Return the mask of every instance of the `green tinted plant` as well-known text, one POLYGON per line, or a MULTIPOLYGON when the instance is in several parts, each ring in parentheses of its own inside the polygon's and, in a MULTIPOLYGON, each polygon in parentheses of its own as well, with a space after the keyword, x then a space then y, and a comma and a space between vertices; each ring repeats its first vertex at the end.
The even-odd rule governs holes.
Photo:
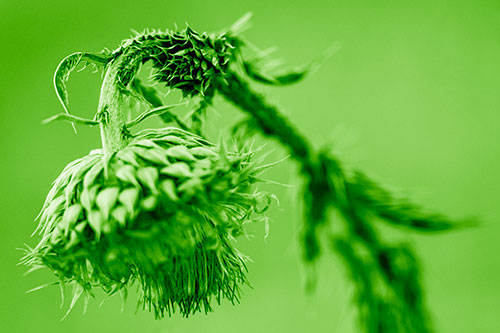
POLYGON ((382 239, 375 225, 382 222, 407 230, 432 233, 467 225, 467 221, 453 223, 443 215, 435 214, 405 200, 399 199, 360 171, 348 169, 328 149, 316 150, 278 110, 252 89, 249 82, 280 86, 299 82, 317 63, 277 75, 264 70, 269 59, 258 51, 251 59, 245 54, 251 44, 240 35, 249 17, 245 16, 230 28, 217 34, 197 33, 188 26, 182 31, 148 31, 126 40, 114 51, 105 50, 98 53, 77 52, 64 59, 56 70, 54 84, 66 112, 48 119, 100 127, 103 148, 69 164, 56 180, 39 217, 41 240, 35 248, 30 248, 22 261, 33 268, 48 267, 54 271, 61 285, 71 283, 75 285, 74 302, 83 294, 92 297, 94 288, 99 288, 109 295, 127 290, 135 282, 141 287, 140 303, 159 317, 177 310, 185 316, 198 311, 211 311, 211 298, 238 301, 240 284, 245 283, 245 258, 234 247, 230 239, 244 233, 243 224, 250 219, 263 220, 272 195, 254 190, 252 184, 260 181, 259 174, 266 167, 254 162, 254 153, 246 143, 248 136, 235 136, 239 149, 231 152, 223 144, 215 145, 204 139, 203 122, 217 93, 249 116, 238 128, 246 133, 257 132, 280 143, 297 163, 303 180, 304 222, 301 238, 305 263, 314 264, 324 248, 342 257, 355 286, 355 300, 359 310, 360 323, 366 332, 429 332, 432 328, 424 304, 417 259, 409 245, 388 242, 382 239), (71 72, 79 66, 89 64, 103 70, 104 76, 98 110, 94 119, 85 119, 69 114, 66 84, 71 72), (143 83, 136 75, 146 62, 153 67, 152 81, 167 88, 180 90, 184 98, 196 100, 196 106, 183 120, 171 111, 171 107, 164 104, 156 88, 143 83), (176 126, 133 133, 132 127, 155 115, 176 126), (138 100, 149 109, 133 119, 126 119, 128 100, 138 100), (329 218, 331 211, 336 211, 344 223, 344 232, 332 232, 329 218))

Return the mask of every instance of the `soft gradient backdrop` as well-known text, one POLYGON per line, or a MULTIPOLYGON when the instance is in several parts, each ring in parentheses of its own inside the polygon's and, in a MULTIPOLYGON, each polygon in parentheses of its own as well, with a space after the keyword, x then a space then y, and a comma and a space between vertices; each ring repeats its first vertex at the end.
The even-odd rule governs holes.
MULTIPOLYGON (((500 112, 500 3, 496 1, 408 1, 312 0, 295 2, 280 0, 166 1, 50 1, 0 0, 0 304, 0 332, 169 332, 356 332, 355 320, 356 310, 350 300, 352 289, 339 259, 327 254, 320 266, 317 293, 305 294, 297 237, 301 223, 296 190, 273 188, 281 199, 281 206, 271 209, 271 235, 265 240, 262 226, 254 227, 255 239, 241 242, 242 249, 255 260, 249 266, 253 289, 246 288, 240 306, 224 304, 208 315, 198 314, 187 320, 178 316, 156 321, 149 312, 136 313, 133 296, 120 313, 121 300, 113 298, 100 307, 93 302, 83 317, 81 303, 62 323, 59 290, 56 286, 28 295, 25 291, 52 279, 50 272, 38 272, 23 278, 24 267, 16 266, 24 243, 33 244, 34 221, 53 180, 68 162, 101 145, 97 129, 81 128, 76 136, 67 124, 41 125, 41 120, 62 111, 52 88, 52 74, 59 61, 69 53, 114 48, 135 29, 183 27, 186 20, 198 31, 219 31, 248 11, 254 12, 253 27, 244 36, 262 48, 278 46, 277 56, 296 66, 322 53, 333 42, 342 48, 315 73, 300 84, 284 88, 260 87, 318 147, 330 142, 352 167, 358 167, 422 203, 456 217, 478 215, 484 223, 477 229, 436 236, 399 236, 413 243, 421 256, 427 296, 437 332, 500 332, 500 112)), ((73 76, 69 84, 71 107, 75 114, 91 117, 97 108, 100 76, 84 72, 73 76)), ((298 184, 292 162, 284 162, 268 173, 268 177, 285 183, 298 184)), ((218 99, 211 123, 227 128, 229 120, 240 113, 218 99)), ((285 154, 276 145, 270 144, 275 159, 285 154)))

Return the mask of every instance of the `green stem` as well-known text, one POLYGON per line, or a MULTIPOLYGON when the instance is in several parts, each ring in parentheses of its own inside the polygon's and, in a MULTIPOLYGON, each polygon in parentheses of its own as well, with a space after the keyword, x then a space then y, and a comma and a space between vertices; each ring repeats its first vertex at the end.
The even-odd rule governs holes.
POLYGON ((122 109, 123 103, 123 95, 121 91, 123 84, 120 80, 120 71, 124 61, 127 57, 121 55, 108 64, 106 72, 101 89, 98 111, 96 118, 100 122, 101 138, 105 156, 110 156, 115 152, 123 148, 128 144, 129 136, 126 126, 124 114, 122 109))
POLYGON ((225 98, 241 109, 253 116, 251 119, 257 122, 259 127, 265 135, 272 137, 277 140, 288 149, 292 157, 301 163, 305 170, 311 168, 314 163, 313 160, 312 149, 309 143, 287 119, 281 115, 275 107, 265 102, 264 97, 252 91, 248 84, 234 73, 228 73, 226 80, 229 84, 220 83, 219 90, 225 98))

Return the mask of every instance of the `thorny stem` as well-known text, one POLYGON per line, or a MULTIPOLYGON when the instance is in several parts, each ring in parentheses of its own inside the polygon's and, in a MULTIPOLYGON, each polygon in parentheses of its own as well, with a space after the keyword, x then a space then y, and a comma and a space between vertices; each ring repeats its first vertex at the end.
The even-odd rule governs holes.
MULTIPOLYGON (((220 83, 219 90, 226 99, 252 116, 249 121, 255 121, 264 135, 274 138, 290 151, 291 157, 295 159, 301 167, 301 172, 306 178, 305 190, 308 194, 306 196, 306 214, 310 222, 303 235, 306 245, 304 254, 307 261, 311 262, 319 255, 319 247, 316 232, 316 224, 321 224, 325 219, 326 208, 331 200, 328 177, 328 173, 332 171, 342 172, 340 166, 335 164, 328 167, 324 164, 325 157, 315 152, 306 138, 284 117, 280 114, 276 107, 265 102, 264 98, 252 90, 247 83, 240 78, 236 73, 228 73, 226 79, 229 84, 220 83)), ((328 162, 335 163, 334 159, 328 162)))
POLYGON ((333 201, 347 222, 348 237, 333 239, 334 248, 342 254, 346 265, 352 277, 358 284, 356 291, 364 327, 370 332, 392 332, 404 327, 410 332, 432 332, 422 298, 422 291, 419 284, 417 262, 413 253, 403 245, 391 246, 384 244, 373 227, 365 220, 365 216, 359 211, 359 205, 353 196, 354 190, 345 173, 340 162, 328 154, 314 152, 310 144, 288 120, 282 116, 274 106, 270 105, 245 82, 234 73, 229 73, 227 80, 230 84, 220 84, 220 91, 225 98, 252 116, 251 120, 256 122, 262 133, 277 140, 288 149, 292 157, 300 163, 306 180, 305 192, 307 224, 302 236, 305 243, 304 253, 306 261, 311 262, 319 256, 318 227, 324 223, 326 209, 333 201), (399 307, 398 311, 393 314, 393 309, 399 307), (362 306, 368 305, 368 310, 362 306))
POLYGON ((258 122, 259 129, 260 127, 265 135, 273 137, 283 144, 289 151, 292 157, 304 165, 305 169, 311 167, 313 158, 311 155, 312 150, 307 140, 293 128, 286 118, 282 117, 274 106, 265 103, 263 98, 251 90, 247 83, 242 80, 234 73, 228 73, 226 80, 231 84, 220 84, 220 90, 225 98, 240 108, 247 112, 252 116, 252 120, 258 122))

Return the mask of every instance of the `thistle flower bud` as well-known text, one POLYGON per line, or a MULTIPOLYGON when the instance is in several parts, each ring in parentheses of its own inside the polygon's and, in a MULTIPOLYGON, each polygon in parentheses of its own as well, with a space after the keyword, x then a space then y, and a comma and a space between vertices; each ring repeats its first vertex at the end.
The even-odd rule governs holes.
POLYGON ((144 308, 154 311, 156 318, 177 311, 186 316, 199 311, 211 311, 210 300, 225 298, 233 302, 238 301, 240 285, 247 282, 245 258, 231 243, 231 238, 242 233, 243 222, 262 212, 262 205, 269 205, 269 198, 265 192, 249 192, 249 185, 256 180, 253 176, 252 151, 229 153, 198 136, 176 128, 152 129, 137 134, 125 148, 106 158, 101 150, 97 150, 69 164, 55 181, 41 212, 39 230, 43 237, 39 244, 25 256, 25 262, 33 266, 41 265, 52 269, 62 282, 74 281, 90 295, 94 287, 100 287, 108 294, 113 294, 136 282, 140 287, 140 302, 144 308))

